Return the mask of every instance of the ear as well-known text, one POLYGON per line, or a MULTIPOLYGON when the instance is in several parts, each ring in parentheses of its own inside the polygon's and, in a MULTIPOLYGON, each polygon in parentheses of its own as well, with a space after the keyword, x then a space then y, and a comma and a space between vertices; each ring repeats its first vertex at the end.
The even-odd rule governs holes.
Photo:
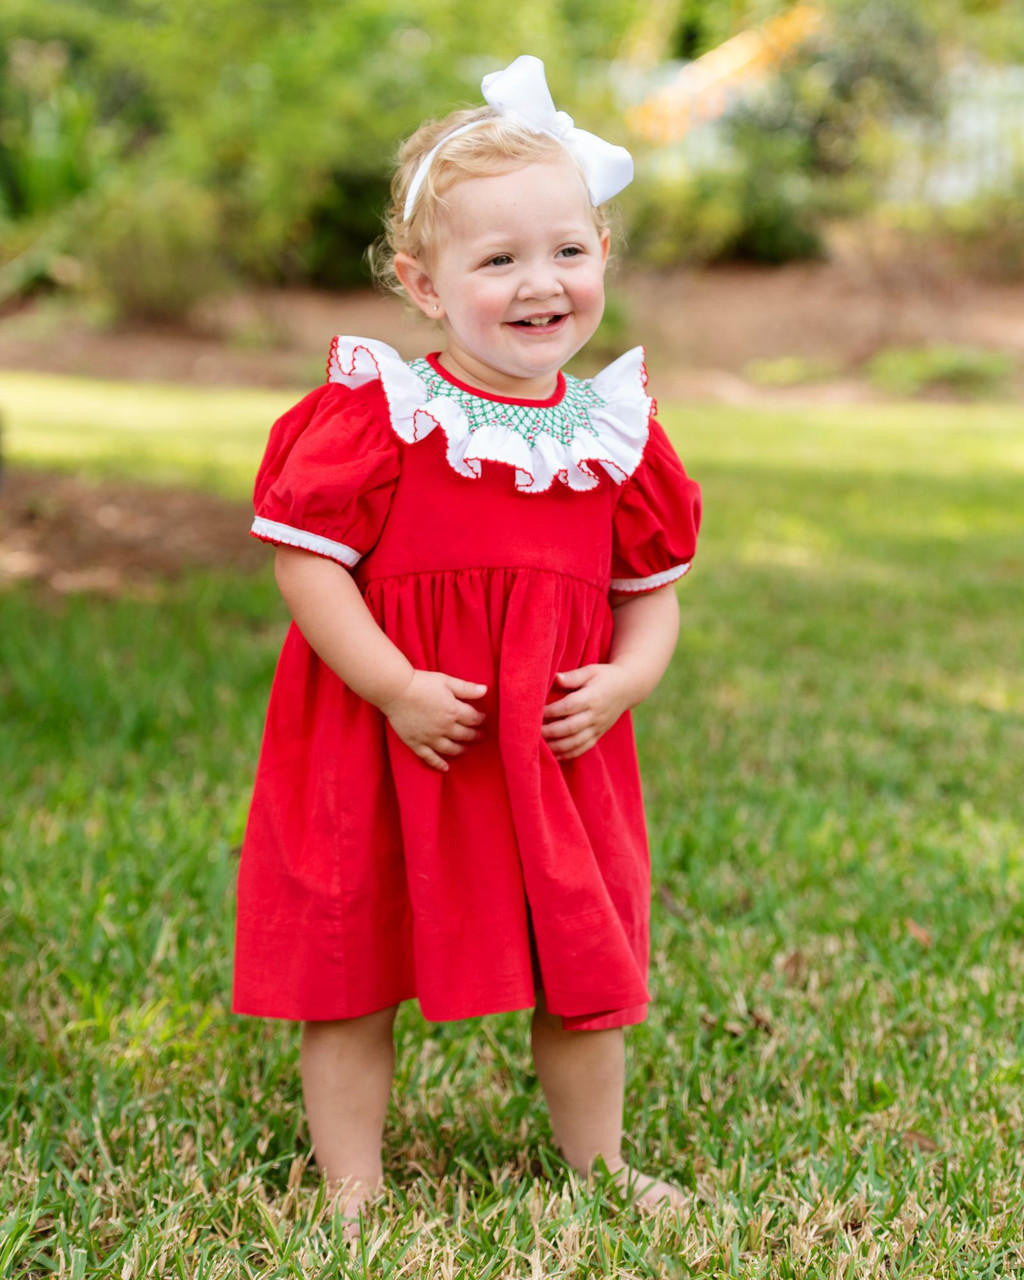
POLYGON ((410 299, 428 318, 438 320, 444 317, 444 311, 430 273, 424 263, 408 254, 398 253, 394 256, 393 263, 395 273, 410 299))
POLYGON ((609 229, 606 227, 600 231, 600 242, 602 263, 606 265, 609 255, 611 238, 609 229))

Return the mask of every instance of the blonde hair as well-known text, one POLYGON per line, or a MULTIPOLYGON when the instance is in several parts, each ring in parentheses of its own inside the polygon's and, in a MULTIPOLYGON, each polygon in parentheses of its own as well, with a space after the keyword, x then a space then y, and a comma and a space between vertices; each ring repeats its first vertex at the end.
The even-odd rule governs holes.
MULTIPOLYGON (((445 205, 444 195, 459 182, 474 177, 493 176, 531 163, 551 161, 568 155, 586 187, 585 176, 571 153, 555 138, 534 131, 489 107, 456 110, 442 119, 427 121, 401 145, 391 188, 391 201, 384 215, 384 234, 371 248, 368 255, 374 280, 384 288, 405 296, 405 291, 394 271, 394 256, 401 252, 422 261, 429 261, 431 248, 436 242, 439 216, 445 205), (424 157, 454 130, 478 122, 483 122, 443 144, 429 166, 408 221, 403 215, 408 191, 424 157)), ((603 207, 591 207, 595 226, 600 233, 609 225, 603 207)))

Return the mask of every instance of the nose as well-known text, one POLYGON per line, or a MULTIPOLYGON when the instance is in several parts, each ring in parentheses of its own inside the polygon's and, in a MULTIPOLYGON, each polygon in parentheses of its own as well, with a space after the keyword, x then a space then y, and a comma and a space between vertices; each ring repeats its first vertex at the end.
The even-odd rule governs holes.
POLYGON ((535 263, 525 266, 517 291, 517 299, 521 301, 534 300, 546 300, 564 293, 564 288, 554 263, 535 263))

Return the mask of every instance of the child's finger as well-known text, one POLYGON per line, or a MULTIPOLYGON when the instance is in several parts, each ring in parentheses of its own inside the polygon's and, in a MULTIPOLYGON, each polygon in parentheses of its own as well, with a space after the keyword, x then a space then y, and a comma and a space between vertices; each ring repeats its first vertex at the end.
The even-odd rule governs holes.
POLYGON ((593 727, 588 725, 564 737, 548 741, 548 745, 560 755, 568 753, 584 745, 589 745, 600 736, 593 727))
POLYGON ((462 743, 469 743, 477 740, 482 736, 479 731, 467 725, 457 723, 454 727, 447 732, 446 737, 454 741, 462 743))
POLYGON ((479 683, 466 681, 454 676, 446 676, 448 686, 458 699, 475 699, 485 696, 488 686, 479 683))
POLYGON ((542 716, 545 721, 570 715, 582 709, 582 697, 577 691, 545 705, 542 716))
POLYGON ((587 682, 592 675, 596 668, 594 663, 586 666, 568 671, 556 673, 556 678, 565 688, 578 688, 587 682))
POLYGON ((439 754, 430 747, 422 743, 420 746, 414 749, 416 756, 429 766, 437 771, 446 772, 449 770, 449 765, 439 754))
POLYGON ((460 702, 456 714, 456 723, 465 726, 478 726, 484 722, 486 718, 485 714, 477 708, 467 703, 460 702))
POLYGON ((582 754, 597 740, 589 734, 578 734, 572 739, 553 744, 551 748, 557 760, 566 760, 574 758, 582 754))
POLYGON ((573 716, 542 726, 541 733, 544 738, 549 741, 569 738, 583 731, 589 723, 589 717, 583 714, 573 716))

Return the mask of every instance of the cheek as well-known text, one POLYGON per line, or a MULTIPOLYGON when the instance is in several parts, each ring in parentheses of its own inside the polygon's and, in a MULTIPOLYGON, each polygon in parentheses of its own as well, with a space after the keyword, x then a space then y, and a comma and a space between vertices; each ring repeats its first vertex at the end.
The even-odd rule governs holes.
POLYGON ((490 312, 501 310, 508 306, 512 292, 509 285, 501 280, 479 284, 476 291, 476 298, 481 309, 490 312))
POLYGON ((464 294, 462 313, 470 320, 477 323, 485 323, 503 319, 508 306, 507 292, 494 288, 478 287, 464 294))
POLYGON ((576 293, 577 305, 589 309, 599 309, 604 307, 604 275, 603 271, 590 274, 578 281, 576 293))

